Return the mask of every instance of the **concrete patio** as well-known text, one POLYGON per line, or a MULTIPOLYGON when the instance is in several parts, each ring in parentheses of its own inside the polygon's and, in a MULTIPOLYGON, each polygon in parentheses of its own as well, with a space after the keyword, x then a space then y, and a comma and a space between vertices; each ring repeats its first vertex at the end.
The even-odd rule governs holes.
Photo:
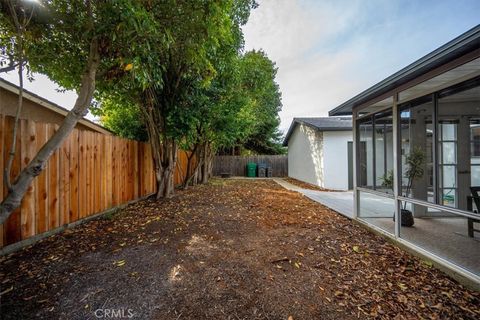
POLYGON ((282 179, 278 178, 273 178, 274 181, 289 190, 294 191, 301 193, 307 197, 326 206, 331 209, 336 211, 341 214, 351 219, 353 218, 353 191, 337 192, 329 192, 306 189, 301 188, 289 183, 282 179))

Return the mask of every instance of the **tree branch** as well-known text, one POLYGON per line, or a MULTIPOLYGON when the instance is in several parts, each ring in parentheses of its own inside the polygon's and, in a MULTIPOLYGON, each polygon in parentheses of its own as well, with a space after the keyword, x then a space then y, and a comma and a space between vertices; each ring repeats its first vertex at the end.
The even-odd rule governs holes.
POLYGON ((23 79, 23 62, 24 58, 23 53, 23 41, 24 31, 26 27, 27 22, 23 18, 23 24, 20 24, 19 20, 15 11, 14 5, 11 0, 7 2, 11 14, 14 21, 17 33, 16 35, 18 56, 19 56, 19 64, 18 74, 19 80, 19 91, 17 108, 15 118, 13 131, 11 148, 8 157, 6 166, 4 170, 4 181, 9 192, 13 191, 12 190, 11 179, 11 169, 15 155, 16 149, 17 135, 19 119, 23 105, 23 94, 24 90, 23 79))
POLYGON ((8 67, 0 68, 0 73, 10 72, 11 71, 15 70, 15 68, 20 64, 16 63, 18 64, 9 64, 9 66, 8 67))

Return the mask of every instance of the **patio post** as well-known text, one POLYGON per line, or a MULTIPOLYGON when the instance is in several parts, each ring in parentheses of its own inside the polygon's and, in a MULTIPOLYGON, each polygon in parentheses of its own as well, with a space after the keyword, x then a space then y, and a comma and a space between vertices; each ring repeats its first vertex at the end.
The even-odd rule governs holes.
POLYGON ((394 93, 393 96, 392 117, 393 123, 393 157, 394 183, 393 187, 394 195, 394 206, 395 226, 394 224, 395 237, 400 237, 401 216, 401 201, 397 199, 401 191, 402 178, 401 165, 401 149, 400 133, 401 127, 400 114, 398 108, 398 93, 394 93))
POLYGON ((359 153, 358 146, 359 146, 358 142, 357 121, 356 122, 357 115, 357 111, 354 110, 352 113, 352 124, 353 148, 353 177, 354 177, 353 182, 353 219, 356 220, 358 216, 359 203, 359 199, 357 189, 358 184, 360 177, 358 176, 359 170, 357 170, 359 167, 359 153))

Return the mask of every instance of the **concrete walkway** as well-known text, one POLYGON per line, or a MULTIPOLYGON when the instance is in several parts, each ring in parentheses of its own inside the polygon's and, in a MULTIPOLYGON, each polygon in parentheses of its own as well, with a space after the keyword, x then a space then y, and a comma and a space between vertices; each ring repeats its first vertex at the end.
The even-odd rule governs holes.
POLYGON ((280 178, 273 178, 274 181, 280 185, 288 190, 295 191, 301 193, 312 200, 322 204, 334 210, 350 219, 353 218, 353 191, 337 192, 318 191, 314 190, 304 189, 287 182, 280 178))

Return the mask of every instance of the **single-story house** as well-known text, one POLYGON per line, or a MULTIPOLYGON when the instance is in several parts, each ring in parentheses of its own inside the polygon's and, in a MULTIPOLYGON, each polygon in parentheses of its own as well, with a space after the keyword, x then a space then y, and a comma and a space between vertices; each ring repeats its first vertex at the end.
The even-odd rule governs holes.
POLYGON ((329 112, 330 116, 353 115, 354 173, 354 218, 462 276, 480 285, 480 196, 478 192, 480 188, 480 25, 470 30, 345 102, 329 112))
MULTIPOLYGON (((29 91, 24 89, 23 96, 23 104, 20 119, 32 120, 37 122, 52 123, 60 125, 69 111, 66 109, 52 102, 29 91)), ((19 87, 16 85, 4 79, 0 78, 0 115, 15 117, 18 103, 19 87)), ((101 133, 111 135, 112 133, 104 127, 84 118, 78 122, 76 128, 82 130, 87 130, 101 133)))
POLYGON ((348 190, 353 188, 353 166, 352 121, 351 117, 318 117, 314 118, 294 118, 284 140, 284 146, 288 146, 288 175, 293 178, 328 189, 341 190, 348 190))

